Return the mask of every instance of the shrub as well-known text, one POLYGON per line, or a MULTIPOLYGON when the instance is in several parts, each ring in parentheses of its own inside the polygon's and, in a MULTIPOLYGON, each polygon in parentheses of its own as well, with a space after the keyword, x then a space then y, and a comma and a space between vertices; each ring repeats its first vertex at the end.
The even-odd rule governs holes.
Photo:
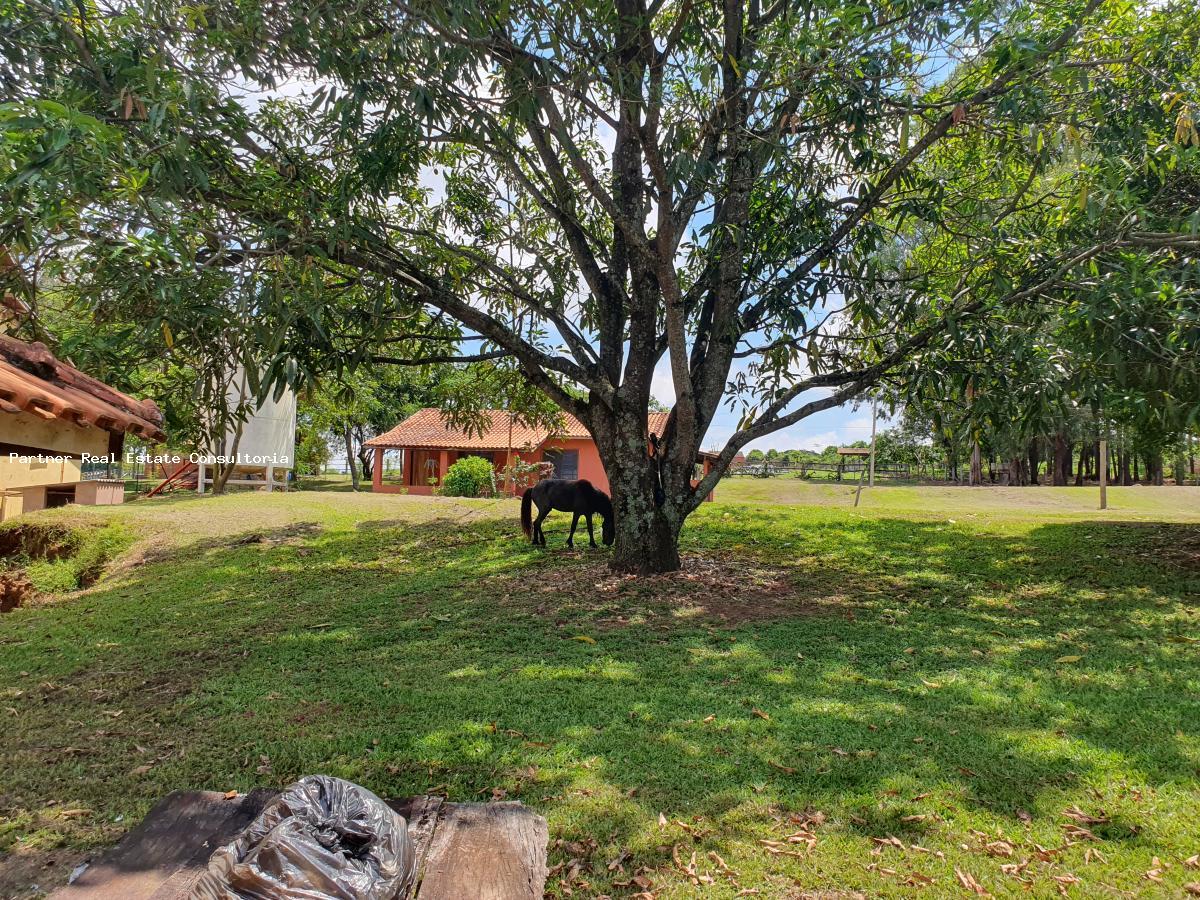
POLYGON ((486 496, 495 493, 494 470, 491 462, 484 458, 467 456, 460 459, 450 466, 442 482, 441 493, 448 496, 469 497, 486 496))

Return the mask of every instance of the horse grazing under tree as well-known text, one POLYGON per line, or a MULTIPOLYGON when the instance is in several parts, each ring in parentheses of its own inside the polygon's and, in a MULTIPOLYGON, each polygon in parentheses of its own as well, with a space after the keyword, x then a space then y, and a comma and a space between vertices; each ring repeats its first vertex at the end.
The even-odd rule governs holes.
POLYGON ((573 516, 570 533, 567 540, 567 546, 573 548, 573 539, 580 516, 586 518, 590 544, 593 548, 597 547, 594 536, 592 515, 598 513, 602 516, 602 540, 605 545, 612 545, 614 538, 613 507, 609 496, 596 488, 587 480, 570 481, 566 480, 550 479, 541 481, 522 494, 521 519, 522 528, 534 545, 546 546, 546 540, 542 528, 542 523, 552 510, 571 512, 573 516), (532 507, 535 503, 538 508, 537 520, 532 519, 532 507))

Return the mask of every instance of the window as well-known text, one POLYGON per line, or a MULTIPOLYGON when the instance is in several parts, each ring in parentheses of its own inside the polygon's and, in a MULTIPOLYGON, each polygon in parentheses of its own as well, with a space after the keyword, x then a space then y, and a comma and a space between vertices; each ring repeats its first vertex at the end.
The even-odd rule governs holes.
POLYGON ((579 450, 548 450, 543 453, 544 460, 554 464, 554 478, 576 481, 579 477, 579 450))

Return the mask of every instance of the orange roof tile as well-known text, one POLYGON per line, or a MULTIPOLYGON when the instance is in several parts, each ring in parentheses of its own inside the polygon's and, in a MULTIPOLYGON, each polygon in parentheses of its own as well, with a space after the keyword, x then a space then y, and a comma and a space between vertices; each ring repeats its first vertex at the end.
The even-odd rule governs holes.
POLYGON ((118 391, 59 360, 41 343, 29 344, 0 334, 0 411, 11 413, 25 412, 48 420, 63 419, 81 427, 95 427, 116 433, 133 433, 154 441, 165 440, 162 414, 152 400, 140 401, 118 391))
MULTIPOLYGON (((365 442, 368 447, 391 448, 419 447, 464 450, 506 450, 509 446, 509 414, 502 410, 487 410, 483 412, 485 423, 482 433, 464 431, 450 425, 438 408, 426 408, 420 410, 387 432, 365 442)), ((515 449, 535 449, 553 435, 549 427, 531 427, 514 420, 511 446, 515 449)), ((590 434, 580 421, 571 415, 564 415, 564 428, 553 436, 570 439, 590 439, 590 434)), ((652 411, 647 418, 650 432, 661 434, 665 426, 669 413, 652 411)))

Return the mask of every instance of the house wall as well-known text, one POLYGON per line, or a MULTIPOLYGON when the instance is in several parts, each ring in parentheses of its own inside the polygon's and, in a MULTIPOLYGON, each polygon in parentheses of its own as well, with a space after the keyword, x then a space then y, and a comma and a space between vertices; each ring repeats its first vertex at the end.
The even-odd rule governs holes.
MULTIPOLYGON (((28 413, 0 413, 0 521, 45 507, 45 488, 78 484, 81 480, 81 453, 99 456, 109 453, 109 432, 97 428, 76 426, 60 419, 46 420, 28 413), (65 457, 59 460, 43 461, 14 459, 10 454, 17 453, 20 457, 39 454, 65 457)), ((122 502, 111 499, 112 491, 105 494, 106 502, 122 502)), ((79 498, 76 502, 90 502, 79 498)))
MULTIPOLYGON (((462 455, 490 455, 450 450, 404 448, 402 484, 384 484, 382 480, 382 450, 376 448, 372 491, 379 493, 406 493, 414 495, 430 495, 436 492, 436 487, 428 483, 430 469, 425 465, 430 459, 437 462, 437 476, 439 484, 446 471, 462 455)), ((526 462, 544 462, 546 451, 578 450, 578 477, 588 481, 599 490, 610 493, 609 482, 594 441, 587 439, 548 440, 534 451, 514 451, 514 458, 519 457, 526 462)), ((506 452, 500 451, 492 454, 495 471, 501 472, 506 464, 506 452)), ((710 471, 711 464, 706 458, 703 464, 704 475, 710 471)), ((714 494, 710 493, 706 499, 711 501, 714 494)))
POLYGON ((579 455, 578 478, 588 481, 599 490, 609 493, 609 482, 594 441, 586 439, 572 439, 568 440, 549 440, 532 455, 525 458, 531 461, 544 461, 546 450, 577 450, 579 455))

